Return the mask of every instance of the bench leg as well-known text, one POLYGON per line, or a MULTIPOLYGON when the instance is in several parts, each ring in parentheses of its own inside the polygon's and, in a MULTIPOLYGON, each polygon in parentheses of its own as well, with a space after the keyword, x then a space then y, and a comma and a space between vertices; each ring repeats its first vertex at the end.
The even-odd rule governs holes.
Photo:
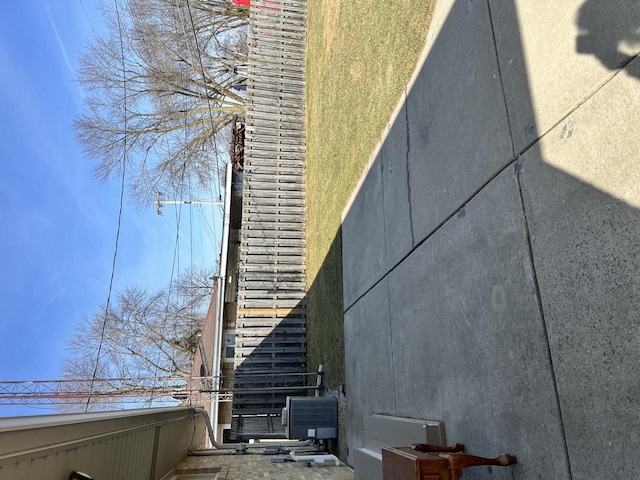
POLYGON ((488 458, 459 453, 453 453, 449 454, 445 453, 441 453, 439 456, 443 458, 448 458, 451 468, 461 470, 468 467, 477 466, 489 465, 506 466, 511 465, 516 463, 516 457, 508 454, 502 453, 496 458, 488 458))

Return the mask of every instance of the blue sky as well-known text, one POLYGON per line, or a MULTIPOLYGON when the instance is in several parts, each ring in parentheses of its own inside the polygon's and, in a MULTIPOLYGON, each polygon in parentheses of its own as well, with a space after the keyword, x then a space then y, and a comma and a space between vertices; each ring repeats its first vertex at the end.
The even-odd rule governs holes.
MULTIPOLYGON (((4 3, 0 17, 0 159, 0 226, 0 380, 58 379, 67 341, 83 314, 91 313, 107 298, 118 216, 120 182, 98 183, 92 176, 93 160, 84 157, 75 141, 71 125, 74 118, 81 110, 83 94, 73 79, 82 47, 94 28, 99 31, 101 22, 96 0, 23 0, 4 3)), ((174 256, 177 224, 174 206, 165 205, 163 217, 157 216, 153 204, 144 210, 125 198, 123 218, 113 291, 132 283, 154 287, 168 286, 174 256)), ((212 224, 220 234, 219 213, 213 214, 213 207, 183 207, 179 229, 179 267, 184 270, 191 262, 200 265, 212 264, 219 250, 213 241, 212 224)), ((0 416, 44 413, 42 409, 0 407, 0 416)))

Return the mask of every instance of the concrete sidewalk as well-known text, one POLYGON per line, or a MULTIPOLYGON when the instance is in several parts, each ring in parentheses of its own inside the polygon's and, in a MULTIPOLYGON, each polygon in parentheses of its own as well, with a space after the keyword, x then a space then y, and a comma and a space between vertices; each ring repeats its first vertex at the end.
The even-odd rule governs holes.
POLYGON ((575 479, 640 478, 640 281, 640 58, 640 9, 633 0, 540 0, 438 0, 423 60, 345 213, 342 227, 348 420, 348 445, 351 452, 363 445, 363 415, 374 413, 445 421, 448 442, 463 442, 473 454, 494 456, 503 451, 517 455, 518 465, 504 469, 480 467, 468 471, 464 478, 575 479))

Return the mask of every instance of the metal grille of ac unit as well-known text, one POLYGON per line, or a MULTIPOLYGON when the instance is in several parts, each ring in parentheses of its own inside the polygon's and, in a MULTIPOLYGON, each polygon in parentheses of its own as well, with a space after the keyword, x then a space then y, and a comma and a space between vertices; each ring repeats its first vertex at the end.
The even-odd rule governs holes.
POLYGON ((337 438, 337 401, 335 397, 287 397, 287 424, 285 429, 287 438, 304 439, 310 438, 325 439, 337 438))

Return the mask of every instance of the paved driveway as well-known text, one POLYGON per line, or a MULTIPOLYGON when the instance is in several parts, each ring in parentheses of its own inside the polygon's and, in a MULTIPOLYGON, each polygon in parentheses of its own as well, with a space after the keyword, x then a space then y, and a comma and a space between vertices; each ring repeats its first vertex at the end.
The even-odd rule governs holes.
POLYGON ((504 451, 517 455, 519 463, 511 469, 477 467, 468 478, 565 479, 640 478, 640 414, 640 134, 640 58, 640 10, 634 1, 557 0, 438 0, 422 62, 343 217, 343 251, 348 434, 350 452, 364 444, 362 415, 376 413, 445 421, 448 441, 465 443, 471 453, 492 456, 504 451))

